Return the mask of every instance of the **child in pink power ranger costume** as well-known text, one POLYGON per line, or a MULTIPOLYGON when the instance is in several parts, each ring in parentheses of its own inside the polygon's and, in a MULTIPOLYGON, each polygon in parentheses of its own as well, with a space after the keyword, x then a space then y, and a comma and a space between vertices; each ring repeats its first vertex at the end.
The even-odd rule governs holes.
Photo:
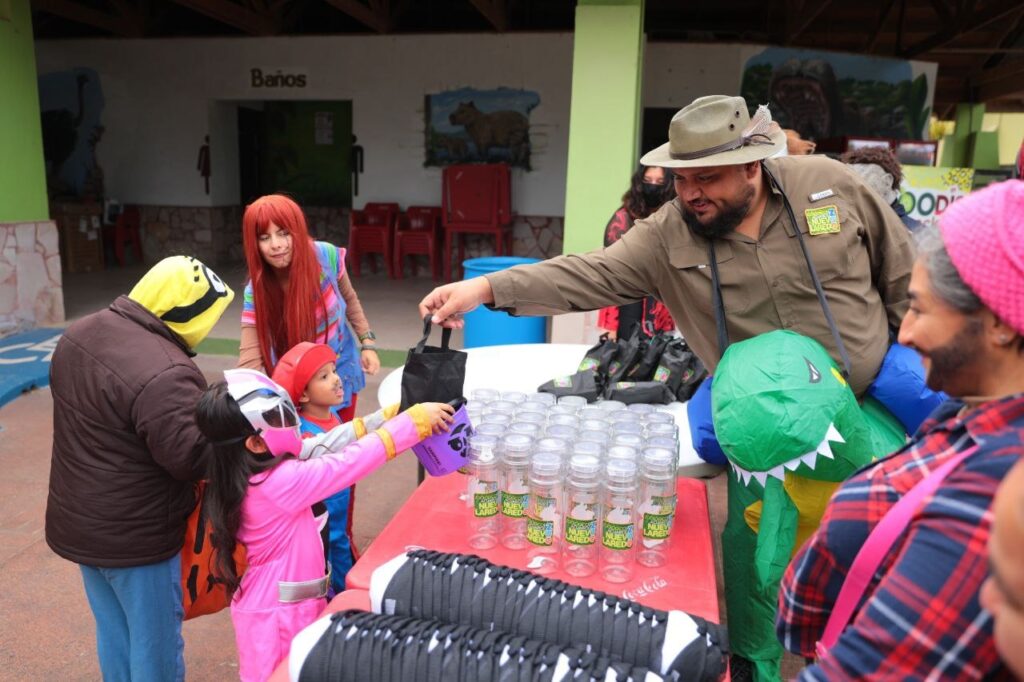
POLYGON ((196 413, 198 427, 214 445, 214 454, 209 464, 205 503, 209 512, 216 555, 214 571, 232 594, 231 611, 239 657, 239 673, 242 681, 265 681, 284 657, 295 634, 314 621, 323 609, 329 581, 319 529, 324 520, 315 518, 310 506, 346 488, 433 433, 447 430, 453 408, 435 402, 415 405, 354 442, 338 448, 350 439, 331 431, 316 438, 301 440, 297 413, 287 391, 254 369, 225 370, 225 381, 211 386, 202 397, 196 413), (246 548, 248 567, 240 576, 232 556, 237 542, 246 548))

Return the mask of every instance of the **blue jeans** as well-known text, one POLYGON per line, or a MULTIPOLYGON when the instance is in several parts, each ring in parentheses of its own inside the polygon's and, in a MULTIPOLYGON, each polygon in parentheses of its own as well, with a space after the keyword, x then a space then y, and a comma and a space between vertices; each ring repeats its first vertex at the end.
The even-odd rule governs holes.
POLYGON ((180 554, 156 564, 122 568, 105 568, 80 565, 85 589, 96 623, 96 641, 101 672, 105 682, 183 681, 185 676, 183 652, 184 644, 181 632, 184 613, 182 600, 180 554))

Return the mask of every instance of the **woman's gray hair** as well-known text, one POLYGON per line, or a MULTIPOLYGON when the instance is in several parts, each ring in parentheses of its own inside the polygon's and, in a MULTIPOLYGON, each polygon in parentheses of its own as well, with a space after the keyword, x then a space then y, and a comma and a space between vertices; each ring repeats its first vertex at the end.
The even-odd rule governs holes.
POLYGON ((947 251, 937 224, 931 224, 920 229, 914 234, 917 247, 917 259, 923 264, 928 275, 933 293, 945 304, 962 313, 967 314, 976 312, 985 305, 964 282, 960 276, 947 251))

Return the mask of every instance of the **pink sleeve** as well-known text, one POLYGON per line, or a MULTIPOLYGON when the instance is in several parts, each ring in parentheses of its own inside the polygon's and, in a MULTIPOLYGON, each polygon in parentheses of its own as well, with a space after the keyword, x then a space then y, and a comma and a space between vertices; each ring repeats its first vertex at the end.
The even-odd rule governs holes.
POLYGON ((326 498, 354 484, 378 468, 389 459, 422 440, 422 428, 406 411, 388 421, 379 429, 366 435, 337 452, 306 460, 288 460, 279 465, 261 485, 271 486, 266 492, 281 509, 300 510, 326 498))

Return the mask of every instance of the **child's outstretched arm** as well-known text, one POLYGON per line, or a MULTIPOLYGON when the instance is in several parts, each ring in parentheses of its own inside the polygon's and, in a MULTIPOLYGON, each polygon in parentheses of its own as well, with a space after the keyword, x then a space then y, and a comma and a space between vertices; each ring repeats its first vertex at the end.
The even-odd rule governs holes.
POLYGON ((362 418, 355 418, 351 421, 337 426, 327 432, 304 438, 303 445, 299 458, 304 459, 321 456, 330 452, 335 452, 340 450, 367 434, 381 427, 388 420, 396 416, 400 405, 396 403, 376 411, 362 418))
MULTIPOLYGON (((263 484, 279 488, 273 492, 281 507, 298 510, 310 505, 352 485, 375 470, 380 466, 433 433, 445 431, 452 420, 453 407, 436 402, 415 405, 337 452, 326 452, 305 461, 293 460, 283 462, 263 484)), ((307 439, 304 444, 316 439, 307 439)))

